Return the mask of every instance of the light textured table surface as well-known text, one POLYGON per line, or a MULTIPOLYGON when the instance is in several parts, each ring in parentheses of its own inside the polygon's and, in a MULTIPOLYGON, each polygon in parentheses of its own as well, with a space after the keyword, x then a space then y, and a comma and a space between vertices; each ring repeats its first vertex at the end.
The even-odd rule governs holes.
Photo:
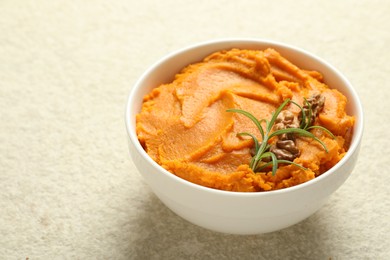
POLYGON ((117 1, 43 1, 1 0, 0 8, 0 259, 274 259, 390 259, 390 140, 389 136, 390 118, 390 64, 390 1, 280 1, 214 1, 210 0, 182 1, 121 0, 117 1), (346 182, 319 211, 299 224, 278 232, 253 236, 240 236, 215 233, 190 224, 174 214, 157 199, 137 172, 128 153, 124 119, 125 102, 133 84, 144 70, 162 56, 172 51, 198 42, 227 37, 248 37, 280 41, 303 48, 325 59, 344 73, 355 87, 364 105, 366 127, 359 161, 353 173, 346 182))

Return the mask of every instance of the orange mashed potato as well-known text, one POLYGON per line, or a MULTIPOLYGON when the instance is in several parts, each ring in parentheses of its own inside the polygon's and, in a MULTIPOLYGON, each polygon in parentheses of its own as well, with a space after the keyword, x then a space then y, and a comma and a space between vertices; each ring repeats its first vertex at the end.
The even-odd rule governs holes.
MULTIPOLYGON (((173 82, 159 86, 145 96, 141 112, 137 116, 137 134, 140 142, 150 157, 171 173, 191 182, 208 187, 222 190, 246 192, 266 191, 290 187, 310 180, 320 175, 335 165, 346 154, 355 118, 346 114, 347 98, 338 91, 330 88, 323 82, 322 76, 319 72, 300 69, 273 49, 267 49, 262 51, 233 49, 211 54, 201 62, 187 66, 175 78, 173 82), (261 143, 261 135, 253 122, 242 114, 225 112, 230 108, 242 109, 251 113, 258 119, 270 119, 273 113, 287 97, 302 105, 304 99, 319 92, 325 99, 325 103, 315 122, 331 131, 337 138, 333 138, 321 130, 316 129, 310 130, 327 146, 328 154, 321 145, 313 139, 305 137, 297 137, 296 142, 300 155, 293 161, 307 168, 306 170, 293 165, 280 165, 274 176, 269 168, 263 172, 253 172, 249 165, 254 140, 244 136, 236 136, 241 132, 248 132, 256 135, 261 143)), ((291 104, 285 108, 298 115, 302 110, 291 104)))

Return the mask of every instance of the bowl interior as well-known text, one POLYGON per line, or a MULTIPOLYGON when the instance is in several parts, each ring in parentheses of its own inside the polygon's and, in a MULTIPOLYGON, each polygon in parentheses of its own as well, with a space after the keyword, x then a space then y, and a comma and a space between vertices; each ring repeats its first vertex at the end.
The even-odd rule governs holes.
MULTIPOLYGON (((316 70, 324 75, 325 83, 331 87, 337 89, 341 92, 348 98, 347 111, 350 115, 354 115, 356 119, 353 135, 350 147, 346 155, 340 162, 331 169, 325 173, 311 181, 289 188, 271 192, 284 192, 291 189, 296 189, 320 180, 333 172, 348 159, 351 154, 357 149, 362 136, 363 126, 363 114, 361 104, 357 94, 348 80, 335 68, 320 58, 298 48, 272 41, 244 39, 237 39, 233 40, 222 40, 207 42, 191 46, 172 53, 164 57, 148 69, 140 78, 132 89, 128 99, 126 110, 126 125, 130 141, 135 147, 138 153, 151 163, 160 168, 163 174, 167 174, 174 178, 180 178, 167 172, 150 158, 144 150, 138 141, 135 128, 135 116, 140 110, 142 105, 143 97, 154 88, 162 84, 171 82, 176 74, 189 64, 201 61, 210 54, 217 51, 234 48, 251 49, 257 49, 262 50, 268 48, 274 48, 285 57, 300 68, 311 70, 316 70)), ((196 186, 200 186, 186 181, 187 185, 196 186)), ((212 190, 205 187, 198 187, 198 188, 212 190)), ((184 181, 180 179, 180 182, 184 181)))

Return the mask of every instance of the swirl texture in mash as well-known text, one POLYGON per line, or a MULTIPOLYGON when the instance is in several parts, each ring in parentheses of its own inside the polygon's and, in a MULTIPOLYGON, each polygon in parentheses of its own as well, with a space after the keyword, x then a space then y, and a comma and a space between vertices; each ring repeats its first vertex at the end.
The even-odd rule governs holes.
MULTIPOLYGON (((232 49, 211 54, 201 62, 189 65, 180 72, 171 83, 158 86, 145 96, 141 112, 137 116, 137 134, 140 142, 150 157, 167 170, 176 175, 191 182, 211 188, 232 191, 264 191, 284 188, 296 185, 312 179, 334 166, 343 156, 347 150, 354 118, 346 114, 347 97, 323 83, 322 76, 319 72, 300 69, 273 49, 260 50, 250 50, 232 49), (316 123, 329 129, 336 136, 335 140, 319 130, 311 131, 324 142, 328 149, 328 154, 319 143, 309 138, 297 138, 296 143, 301 155, 293 161, 302 165, 308 170, 291 165, 281 165, 274 176, 269 172, 253 172, 248 165, 251 158, 250 152, 254 142, 246 137, 239 137, 236 133, 247 132, 255 134, 261 142, 260 132, 249 119, 239 114, 225 112, 230 108, 236 108, 248 111, 260 119, 269 119, 278 106, 288 97, 301 105, 304 98, 319 93, 325 97, 325 104, 317 119, 316 123)), ((286 108, 296 115, 301 111, 295 106, 291 105, 286 108)))

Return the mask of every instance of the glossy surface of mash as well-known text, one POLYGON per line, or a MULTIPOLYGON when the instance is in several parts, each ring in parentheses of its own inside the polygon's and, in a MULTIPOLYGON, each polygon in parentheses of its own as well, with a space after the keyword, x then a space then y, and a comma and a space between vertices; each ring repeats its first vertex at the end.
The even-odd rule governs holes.
MULTIPOLYGON (((265 191, 290 187, 310 180, 321 174, 336 164, 345 154, 351 134, 354 118, 346 114, 345 110, 347 99, 338 91, 330 88, 322 82, 322 75, 314 71, 308 71, 298 68, 272 49, 262 51, 233 49, 212 54, 201 62, 190 65, 177 74, 173 82, 159 86, 145 96, 141 112, 137 116, 137 134, 140 142, 149 155, 158 163, 172 173, 191 182, 212 188, 233 191, 265 191), (336 140, 319 130, 311 131, 324 142, 328 149, 328 154, 319 143, 309 138, 297 138, 296 143, 301 155, 293 161, 309 169, 304 170, 292 165, 280 165, 274 177, 270 171, 254 173, 248 166, 251 156, 250 152, 254 142, 246 137, 238 137, 236 133, 247 132, 255 134, 261 142, 260 133, 252 121, 240 114, 225 112, 230 108, 237 108, 248 111, 260 119, 270 119, 271 115, 287 97, 302 105, 303 99, 319 93, 325 97, 325 104, 315 123, 328 128, 336 137, 336 140)), ((297 115, 301 111, 295 106, 290 104, 287 108, 297 115)))

